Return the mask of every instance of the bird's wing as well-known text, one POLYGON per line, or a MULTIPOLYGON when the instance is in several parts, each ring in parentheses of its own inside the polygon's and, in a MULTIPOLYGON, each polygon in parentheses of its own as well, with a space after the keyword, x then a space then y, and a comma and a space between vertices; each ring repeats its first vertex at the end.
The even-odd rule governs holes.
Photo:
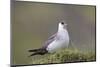
POLYGON ((48 38, 48 40, 52 39, 56 37, 56 33, 54 34, 48 38))
POLYGON ((43 48, 47 48, 47 47, 50 43, 54 41, 57 34, 53 34, 55 35, 50 36, 46 42, 44 44, 43 48))

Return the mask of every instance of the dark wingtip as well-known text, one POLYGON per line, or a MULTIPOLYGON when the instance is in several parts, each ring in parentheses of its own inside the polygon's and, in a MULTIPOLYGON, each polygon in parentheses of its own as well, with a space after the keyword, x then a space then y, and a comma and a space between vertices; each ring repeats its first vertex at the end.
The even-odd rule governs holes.
POLYGON ((28 52, 33 52, 33 50, 28 50, 28 52))
POLYGON ((35 49, 31 50, 28 50, 28 52, 34 52, 38 50, 39 49, 35 49))
POLYGON ((36 52, 42 49, 31 49, 33 50, 28 50, 28 52, 36 52))
POLYGON ((36 49, 34 50, 29 50, 29 52, 34 52, 29 56, 27 57, 31 57, 37 55, 43 55, 49 52, 45 49, 36 49))

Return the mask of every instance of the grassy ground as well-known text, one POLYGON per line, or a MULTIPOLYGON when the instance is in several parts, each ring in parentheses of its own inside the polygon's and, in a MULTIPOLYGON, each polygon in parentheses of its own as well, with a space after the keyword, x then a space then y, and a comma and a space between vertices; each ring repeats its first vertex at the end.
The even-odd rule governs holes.
POLYGON ((64 49, 64 50, 56 52, 56 53, 45 55, 45 57, 43 57, 37 60, 36 59, 34 60, 33 58, 32 63, 35 64, 46 64, 55 63, 59 63, 72 62, 86 61, 95 61, 96 60, 95 57, 95 53, 89 52, 82 52, 78 50, 76 50, 64 49))

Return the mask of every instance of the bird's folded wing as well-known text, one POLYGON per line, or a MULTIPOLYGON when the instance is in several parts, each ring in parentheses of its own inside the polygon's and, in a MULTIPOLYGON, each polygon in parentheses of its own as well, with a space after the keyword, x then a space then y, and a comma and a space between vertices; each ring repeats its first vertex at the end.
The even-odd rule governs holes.
POLYGON ((47 48, 47 46, 55 40, 56 34, 55 34, 51 36, 50 36, 46 42, 44 44, 43 48, 47 48))
POLYGON ((56 34, 54 34, 48 38, 48 40, 52 39, 56 37, 56 34))

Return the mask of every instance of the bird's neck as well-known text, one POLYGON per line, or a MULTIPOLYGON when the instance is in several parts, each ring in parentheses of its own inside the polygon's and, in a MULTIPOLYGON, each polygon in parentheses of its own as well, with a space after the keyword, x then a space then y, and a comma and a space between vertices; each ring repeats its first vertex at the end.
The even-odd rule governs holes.
POLYGON ((59 27, 58 30, 58 32, 62 32, 66 31, 66 29, 62 27, 59 27))

